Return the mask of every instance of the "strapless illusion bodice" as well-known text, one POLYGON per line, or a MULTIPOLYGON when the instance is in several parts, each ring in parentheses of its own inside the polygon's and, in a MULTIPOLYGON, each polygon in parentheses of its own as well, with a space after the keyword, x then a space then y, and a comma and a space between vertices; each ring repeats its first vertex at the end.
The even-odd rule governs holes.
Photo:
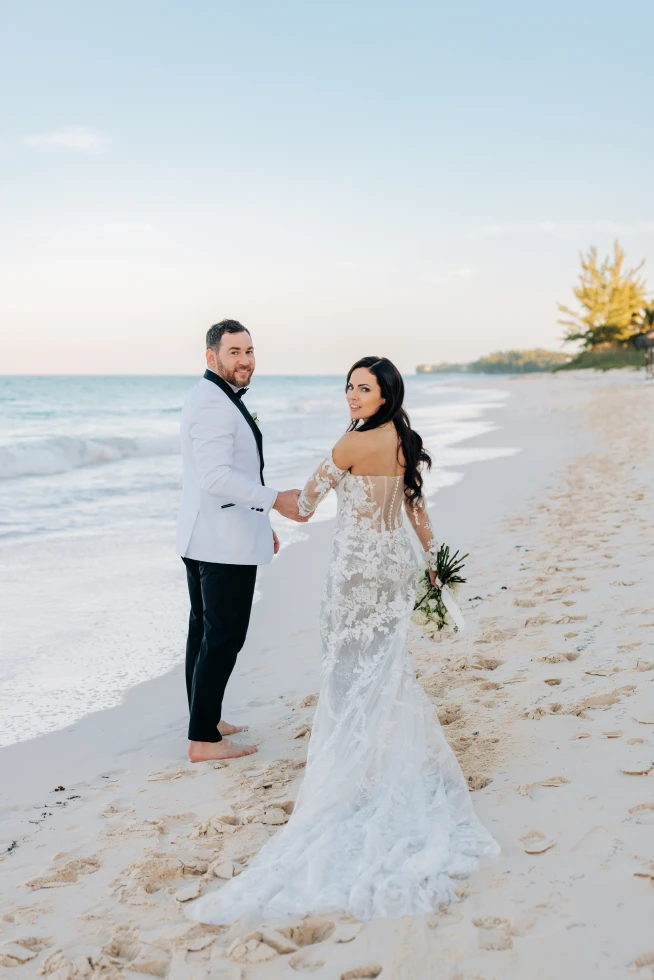
POLYGON ((338 502, 338 524, 342 525, 352 522, 369 530, 379 532, 397 530, 402 524, 402 512, 404 500, 404 476, 355 475, 347 471, 336 487, 338 502))

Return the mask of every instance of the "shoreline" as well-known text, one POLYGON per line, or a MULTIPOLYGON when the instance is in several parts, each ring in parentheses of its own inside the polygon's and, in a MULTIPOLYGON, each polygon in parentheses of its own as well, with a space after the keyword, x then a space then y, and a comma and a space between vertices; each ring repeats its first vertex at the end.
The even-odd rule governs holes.
MULTIPOLYGON (((66 780, 89 778, 109 767, 116 752, 122 755, 134 741, 171 740, 170 750, 180 739, 184 759, 186 744, 186 707, 182 660, 164 673, 124 690, 119 704, 90 712, 77 720, 52 731, 0 747, 0 808, 21 793, 25 770, 24 761, 30 759, 30 777, 24 790, 30 795, 41 762, 53 754, 65 760, 62 776, 66 780), (87 759, 87 744, 100 745, 100 760, 87 759), (117 731, 121 743, 105 747, 106 735, 117 731), (135 722, 136 728, 122 743, 122 737, 135 722), (11 781, 12 772, 20 773, 18 784, 11 781)), ((504 418, 513 406, 510 399, 488 409, 484 416, 495 428, 457 444, 472 447, 495 448, 519 444, 516 455, 463 463, 464 475, 458 482, 439 488, 430 501, 434 525, 440 539, 474 555, 475 541, 488 525, 524 502, 548 476, 548 459, 535 451, 527 436, 533 413, 539 413, 537 399, 524 398, 520 418, 504 418), (446 515, 447 530, 440 528, 439 514, 446 515), (483 500, 479 491, 479 479, 484 481, 483 500)), ((269 622, 287 623, 297 611, 306 631, 313 632, 311 653, 316 674, 319 655, 317 629, 320 593, 330 554, 334 518, 301 526, 308 539, 290 543, 271 564, 260 569, 256 586, 261 596, 255 604, 247 640, 229 684, 227 694, 228 715, 241 724, 247 697, 247 677, 252 667, 259 671, 269 622), (303 596, 290 596, 285 583, 301 583, 303 596)), ((551 437, 568 441, 562 461, 574 452, 575 437, 556 420, 550 425, 551 437)), ((180 621, 180 639, 185 637, 187 599, 183 571, 180 564, 178 589, 185 612, 180 621)), ((49 766, 44 763, 42 781, 49 766)))
MULTIPOLYGON (((88 714, 117 707, 128 690, 175 668, 183 658, 187 602, 183 571, 170 544, 174 531, 172 515, 178 502, 176 456, 150 459, 138 456, 70 469, 49 479, 33 475, 11 490, 0 481, 11 526, 31 528, 29 536, 4 537, 0 545, 0 578, 4 583, 0 636, 2 681, 0 744, 7 746, 69 727, 88 714)), ((274 426, 273 485, 300 486, 332 441, 323 442, 337 422, 331 386, 300 390, 308 411, 290 426, 289 399, 262 385, 259 406, 274 426), (299 438, 301 461, 293 461, 288 449, 299 438)), ((499 395, 498 389, 480 393, 475 384, 449 393, 429 384, 413 400, 426 436, 441 448, 442 481, 447 483, 460 456, 466 460, 478 450, 456 448, 488 425, 487 409, 499 395)), ((308 537, 303 526, 273 519, 284 548, 308 537)), ((178 387, 156 394, 160 423, 181 395, 178 387)), ((133 393, 122 399, 122 382, 116 392, 118 418, 130 419, 133 393)), ((329 519, 336 509, 333 497, 322 506, 312 524, 329 519)), ((76 397, 86 406, 92 389, 87 386, 61 397, 76 397)), ((73 436, 85 413, 75 410, 71 432, 73 436)), ((146 406, 156 393, 144 392, 146 406)), ((117 434, 115 418, 108 427, 117 434)), ((95 442, 91 459, 99 455, 95 442)))
MULTIPOLYGON (((54 531, 37 538, 4 540, 0 549, 0 578, 5 572, 17 602, 31 594, 30 568, 42 566, 54 572, 39 583, 39 612, 30 625, 32 641, 48 651, 46 662, 50 671, 47 686, 35 694, 32 716, 47 715, 50 702, 68 693, 59 689, 58 662, 67 670, 69 646, 73 648, 74 685, 68 697, 81 696, 89 701, 79 716, 0 747, 0 752, 17 744, 68 731, 92 714, 119 709, 131 691, 183 668, 187 598, 183 570, 166 537, 153 522, 131 532, 109 528, 105 534, 84 528, 74 532, 54 531), (150 676, 117 690, 110 659, 112 648, 129 647, 135 634, 140 645, 137 667, 150 676), (91 693, 80 688, 82 672, 95 674, 96 686, 91 693), (61 592, 74 598, 65 611, 60 608, 61 592), (109 603, 98 603, 97 596, 114 593, 109 603), (159 664, 171 664, 161 671, 159 664), (139 591, 144 598, 136 602, 139 591)), ((506 402, 485 408, 478 422, 501 427, 472 437, 463 436, 447 448, 495 448, 506 442, 504 423, 506 402)), ((459 488, 469 482, 467 473, 474 474, 474 462, 482 462, 501 477, 508 458, 464 462, 460 465, 444 464, 446 477, 455 473, 461 478, 428 494, 437 507, 454 485, 459 488)), ((304 526, 275 521, 284 551, 299 544, 311 554, 313 530, 318 523, 332 523, 333 518, 319 513, 314 521, 304 526)), ((7 614, 4 643, 7 651, 20 649, 23 635, 19 616, 7 614)), ((280 567, 278 558, 272 565, 259 571, 255 604, 280 567)), ((171 704, 169 695, 158 689, 154 696, 171 704)), ((15 669, 20 671, 20 659, 14 654, 15 669)), ((20 724, 8 713, 15 731, 20 724)), ((243 654, 253 647, 251 635, 243 654)), ((11 678, 11 655, 7 677, 11 678)), ((484 389, 484 383, 469 386, 484 389)))

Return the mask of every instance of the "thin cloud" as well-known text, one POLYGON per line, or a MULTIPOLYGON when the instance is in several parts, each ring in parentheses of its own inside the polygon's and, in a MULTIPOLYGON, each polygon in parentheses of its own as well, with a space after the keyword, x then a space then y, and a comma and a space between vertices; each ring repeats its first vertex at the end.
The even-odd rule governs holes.
POLYGON ((467 278, 472 274, 472 270, 467 267, 447 267, 437 272, 429 274, 424 277, 426 282, 434 284, 441 285, 467 278))
POLYGON ((148 222, 140 221, 126 221, 122 222, 111 222, 106 224, 95 226, 90 226, 91 229, 96 231, 100 234, 109 237, 119 237, 148 236, 153 234, 155 230, 154 225, 148 222))
POLYGON ((597 219, 580 221, 551 221, 498 223, 474 228, 468 233, 468 237, 473 239, 496 238, 509 235, 520 236, 543 234, 560 239, 573 240, 582 236, 609 235, 621 238, 654 233, 654 220, 639 220, 628 222, 621 222, 610 219, 597 219))
POLYGON ((33 226, 24 230, 25 239, 35 242, 57 243, 62 246, 89 246, 95 243, 116 241, 138 243, 152 239, 156 233, 156 226, 151 222, 139 220, 124 220, 81 224, 69 223, 33 226))
POLYGON ((105 135, 99 131, 88 127, 78 126, 68 126, 47 133, 35 134, 25 138, 25 146, 38 149, 57 148, 72 150, 79 152, 95 154, 103 152, 109 143, 105 135))
POLYGON ((557 238, 571 239, 583 235, 590 236, 596 234, 618 237, 627 237, 652 234, 654 230, 654 221, 640 220, 629 222, 620 222, 610 219, 600 219, 591 221, 571 222, 556 222, 548 221, 538 224, 538 229, 557 238))
POLYGON ((483 238, 494 238, 502 236, 514 230, 516 226, 508 224, 497 223, 475 227, 469 233, 469 237, 474 239, 483 238))

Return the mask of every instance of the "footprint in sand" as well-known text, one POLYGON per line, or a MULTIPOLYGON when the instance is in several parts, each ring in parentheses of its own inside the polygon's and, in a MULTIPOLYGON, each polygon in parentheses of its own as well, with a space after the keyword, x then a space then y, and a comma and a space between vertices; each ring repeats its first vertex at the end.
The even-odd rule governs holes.
POLYGON ((383 967, 379 964, 369 964, 369 965, 358 967, 341 974, 340 980, 373 980, 381 974, 383 967))
POLYGON ((492 671, 504 664, 504 661, 497 658, 489 657, 477 657, 472 665, 473 669, 479 669, 492 671))
POLYGON ((478 931, 478 944, 481 949, 499 951, 507 950, 513 948, 513 936, 514 932, 513 925, 508 919, 501 917, 485 917, 472 920, 478 931))
POLYGON ((468 776, 467 781, 469 787, 472 792, 478 791, 486 787, 492 782, 492 778, 482 774, 472 775, 468 776))
POLYGON ((613 706, 621 701, 621 695, 632 695, 635 689, 635 686, 628 685, 607 693, 586 698, 580 706, 583 709, 597 708, 606 709, 613 706))
POLYGON ((334 932, 336 927, 333 921, 316 917, 311 917, 298 924, 280 929, 279 932, 298 947, 310 946, 322 942, 330 937, 334 932))
POLYGON ((277 930, 258 930, 234 941, 228 951, 228 957, 240 963, 255 963, 264 962, 280 955, 293 954, 289 960, 290 967, 298 972, 313 972, 323 967, 325 962, 318 951, 303 948, 313 946, 329 938, 335 930, 335 922, 315 917, 307 919, 296 925, 277 930))
POLYGON ((315 952, 308 952, 303 950, 290 957, 288 962, 292 969, 298 972, 314 972, 322 968, 325 964, 325 960, 321 959, 315 952))
POLYGON ((562 776, 552 776, 547 779, 527 784, 523 784, 516 787, 520 795, 531 797, 532 791, 538 787, 555 788, 563 786, 572 782, 569 778, 562 776))
POLYGON ((630 972, 637 973, 643 977, 654 977, 654 952, 647 952, 638 957, 628 965, 630 972))
POLYGON ((76 882, 80 875, 96 872, 101 866, 100 858, 95 854, 87 857, 74 859, 54 869, 48 874, 27 882, 26 886, 33 890, 55 887, 76 882))
POLYGON ((538 830, 534 830, 523 836, 519 839, 526 854, 533 855, 543 853, 555 846, 555 841, 548 838, 546 834, 538 830))
POLYGON ((512 639, 518 634, 519 630, 515 628, 503 630, 500 629, 490 630, 483 634, 478 640, 474 641, 475 645, 484 644, 505 642, 512 639))
POLYGON ((49 938, 29 937, 4 942, 0 947, 0 965, 4 967, 11 968, 22 965, 34 959, 42 951, 52 945, 53 940, 49 938))
POLYGON ((278 955, 275 949, 260 940, 252 938, 247 940, 237 939, 228 950, 228 956, 232 959, 239 963, 261 963, 273 959, 278 955))
POLYGON ((654 824, 654 802, 645 802, 629 809, 628 813, 629 813, 631 821, 639 824, 650 825, 654 824))
POLYGON ((535 706, 524 710, 522 717, 528 720, 540 720, 544 717, 552 713, 552 706, 547 706, 547 708, 539 706, 535 706))
POLYGON ((438 717, 442 726, 447 726, 459 720, 463 717, 463 711, 460 705, 456 704, 442 707, 438 712, 438 717))
POLYGON ((124 975, 145 975, 162 977, 167 974, 170 961, 170 954, 162 949, 139 941, 137 933, 130 926, 119 926, 111 940, 103 947, 99 956, 97 951, 77 957, 73 963, 67 958, 61 949, 52 954, 43 962, 39 971, 40 975, 70 978, 110 976, 123 977, 123 970, 130 971, 124 975))
POLYGON ((645 755, 641 754, 624 761, 621 766, 621 771, 626 774, 631 775, 648 775, 654 768, 654 752, 645 755))
POLYGON ((157 771, 151 772, 148 776, 148 781, 170 781, 180 779, 186 777, 199 775, 200 771, 198 768, 183 767, 179 769, 156 772, 157 771))
POLYGON ((641 870, 634 872, 634 876, 649 882, 650 886, 654 887, 654 861, 645 861, 641 858, 637 859, 644 863, 641 870))

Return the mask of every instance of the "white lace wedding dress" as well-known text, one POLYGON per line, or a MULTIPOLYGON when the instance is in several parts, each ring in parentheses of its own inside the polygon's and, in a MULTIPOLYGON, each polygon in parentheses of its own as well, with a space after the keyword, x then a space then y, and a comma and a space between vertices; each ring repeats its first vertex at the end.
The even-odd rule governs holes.
POLYGON ((242 874, 192 905, 191 918, 207 923, 227 923, 239 919, 273 922, 287 916, 344 911, 359 919, 425 914, 454 897, 454 880, 469 875, 483 858, 497 854, 499 847, 475 816, 466 782, 441 730, 436 714, 416 680, 406 642, 420 566, 402 516, 403 506, 429 558, 436 549, 424 504, 413 507, 405 502, 403 477, 357 476, 339 469, 328 457, 308 482, 300 497, 300 513, 308 517, 332 487, 338 494, 338 514, 333 553, 323 597, 321 619, 322 653, 321 689, 309 745, 306 772, 291 819, 267 844, 242 874))

